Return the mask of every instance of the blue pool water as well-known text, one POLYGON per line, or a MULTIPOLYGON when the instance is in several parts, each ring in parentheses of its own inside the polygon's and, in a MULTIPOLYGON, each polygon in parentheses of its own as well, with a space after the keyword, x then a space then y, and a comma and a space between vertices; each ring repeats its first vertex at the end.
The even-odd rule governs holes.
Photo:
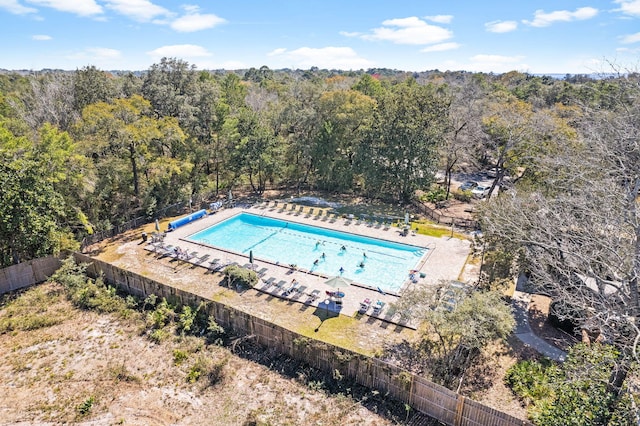
POLYGON ((252 251, 255 258, 263 259, 286 266, 294 264, 301 268, 329 276, 340 275, 340 268, 344 269, 343 276, 361 284, 392 292, 398 292, 408 277, 409 270, 414 269, 426 252, 425 248, 402 244, 306 225, 269 218, 246 213, 241 213, 233 217, 187 237, 188 240, 247 255, 252 251))

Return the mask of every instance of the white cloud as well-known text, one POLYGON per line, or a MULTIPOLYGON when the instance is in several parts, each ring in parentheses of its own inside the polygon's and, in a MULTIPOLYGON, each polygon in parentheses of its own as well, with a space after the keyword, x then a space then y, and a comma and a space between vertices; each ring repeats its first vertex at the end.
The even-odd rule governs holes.
POLYGON ((278 48, 268 53, 267 56, 276 56, 281 55, 285 53, 287 49, 285 48, 278 48))
POLYGON ((159 17, 169 17, 173 15, 170 11, 147 0, 106 0, 107 9, 108 8, 128 17, 131 19, 142 22, 149 22, 159 17))
POLYGON ((354 32, 340 31, 339 34, 343 36, 350 37, 358 37, 362 35, 362 33, 358 32, 354 32))
POLYGON ((634 16, 640 16, 640 0, 615 0, 613 2, 621 5, 620 9, 616 9, 616 11, 621 11, 622 13, 634 16))
POLYGON ((158 48, 146 53, 155 58, 170 57, 174 57, 182 59, 186 58, 205 57, 211 56, 211 53, 201 46, 189 44, 185 44, 181 45, 169 45, 158 48))
POLYGON ((19 15, 32 13, 36 13, 37 9, 25 6, 21 4, 16 0, 0 0, 0 8, 4 9, 11 13, 19 15))
POLYGON ((121 52, 119 50, 108 48, 94 47, 96 48, 87 48, 86 51, 90 54, 97 58, 107 58, 109 59, 118 58, 121 56, 121 52))
POLYGON ((214 14, 200 14, 198 6, 191 5, 183 7, 187 13, 187 14, 178 18, 170 24, 171 28, 179 32, 193 32, 207 29, 226 22, 226 20, 214 14))
POLYGON ((597 9, 589 7, 583 7, 577 9, 573 12, 565 10, 555 11, 546 13, 542 10, 537 10, 534 14, 534 20, 532 21, 523 20, 523 23, 535 27, 545 27, 557 22, 569 22, 577 20, 586 20, 595 17, 598 13, 597 9))
POLYGON ((378 40, 389 41, 398 44, 420 45, 438 43, 448 39, 452 37, 452 32, 439 26, 431 25, 416 17, 405 18, 386 20, 382 23, 383 27, 373 29, 371 34, 365 34, 360 37, 366 40, 378 40))
POLYGON ((452 50, 458 49, 461 45, 458 43, 453 42, 450 42, 446 43, 442 43, 426 47, 427 48, 421 49, 421 52, 426 52, 424 53, 432 52, 436 52, 452 50))
POLYGON ((281 58, 283 67, 292 67, 302 69, 307 69, 315 66, 320 68, 333 69, 341 69, 345 70, 352 69, 361 69, 370 67, 374 64, 365 58, 359 57, 357 53, 350 47, 333 47, 315 48, 303 47, 291 51, 282 48, 276 49, 268 54, 268 56, 281 58))
POLYGON ((27 0, 29 3, 41 6, 55 9, 59 11, 73 13, 80 16, 89 16, 102 14, 103 10, 102 7, 93 0, 75 0, 71 1, 67 0, 27 0))
POLYGON ((437 15, 433 16, 425 16, 424 19, 434 22, 444 24, 450 24, 453 19, 453 15, 437 15))
POLYGON ((521 61, 525 58, 522 56, 508 56, 484 54, 479 54, 470 58, 471 62, 464 69, 477 72, 488 72, 501 73, 514 70, 525 71, 529 69, 529 65, 521 61))
POLYGON ((114 49, 98 47, 92 47, 94 48, 89 48, 69 54, 64 58, 72 60, 76 67, 77 67, 79 63, 90 64, 103 68, 111 68, 118 67, 118 60, 121 59, 121 52, 114 49))
POLYGON ((620 38, 620 42, 624 44, 630 44, 640 42, 640 32, 638 33, 632 34, 624 36, 620 38))
POLYGON ((485 28, 488 32, 497 33, 505 33, 510 32, 516 30, 518 25, 516 21, 494 21, 485 23, 485 28))
POLYGON ((32 38, 32 40, 41 41, 47 41, 52 39, 52 37, 48 35, 33 35, 32 38))

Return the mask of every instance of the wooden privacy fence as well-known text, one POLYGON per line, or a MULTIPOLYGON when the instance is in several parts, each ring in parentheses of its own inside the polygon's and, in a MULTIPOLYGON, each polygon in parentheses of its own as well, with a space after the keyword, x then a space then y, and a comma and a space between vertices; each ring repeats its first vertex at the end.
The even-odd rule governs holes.
POLYGON ((46 280, 60 267, 61 263, 59 259, 55 257, 46 257, 44 258, 34 259, 29 261, 10 266, 0 270, 0 294, 2 294, 20 289, 46 280))
POLYGON ((530 423, 481 404, 392 364, 327 343, 314 340, 250 314, 231 307, 165 284, 79 253, 74 253, 76 262, 88 264, 87 273, 94 277, 102 275, 107 283, 116 285, 128 293, 142 297, 153 294, 180 305, 197 305, 205 302, 208 315, 212 315, 220 325, 238 335, 250 335, 261 345, 326 372, 339 371, 342 376, 353 380, 360 385, 376 390, 397 400, 408 404, 418 411, 449 425, 472 426, 497 426, 530 425, 530 423))

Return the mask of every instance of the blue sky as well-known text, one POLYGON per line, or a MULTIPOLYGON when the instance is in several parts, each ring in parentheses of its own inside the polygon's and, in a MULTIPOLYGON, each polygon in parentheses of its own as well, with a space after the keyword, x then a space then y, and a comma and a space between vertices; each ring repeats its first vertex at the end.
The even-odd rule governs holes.
POLYGON ((503 1, 454 0, 449 2, 425 0, 189 0, 182 2, 159 0, 0 0, 0 69, 28 69, 57 68, 71 70, 90 65, 106 70, 144 70, 164 56, 181 58, 201 69, 233 69, 266 66, 273 68, 309 68, 364 69, 378 67, 410 71, 439 70, 459 70, 502 73, 512 70, 533 73, 578 73, 611 72, 610 62, 625 69, 640 70, 640 0, 578 1, 561 0, 503 1))

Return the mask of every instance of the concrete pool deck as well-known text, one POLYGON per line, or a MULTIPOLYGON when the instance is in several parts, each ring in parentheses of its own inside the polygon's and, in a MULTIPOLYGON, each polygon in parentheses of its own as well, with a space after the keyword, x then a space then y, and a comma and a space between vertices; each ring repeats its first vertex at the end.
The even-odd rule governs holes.
MULTIPOLYGON (((416 269, 425 276, 418 279, 418 285, 434 285, 443 280, 459 280, 470 252, 470 241, 447 237, 439 238, 410 233, 406 236, 402 236, 399 228, 395 227, 388 228, 372 226, 347 219, 338 219, 334 221, 315 215, 309 215, 309 208, 305 207, 303 211, 270 207, 263 206, 239 207, 224 209, 167 233, 164 239, 164 245, 176 246, 190 253, 197 252, 197 255, 188 261, 206 273, 211 260, 218 259, 222 262, 234 262, 242 266, 250 262, 248 256, 221 250, 210 246, 187 241, 186 237, 227 219, 243 211, 262 216, 380 239, 423 247, 429 249, 416 269)), ((390 309, 390 304, 397 300, 397 296, 392 294, 383 294, 374 289, 354 285, 339 289, 345 293, 341 306, 329 301, 325 292, 336 290, 325 283, 326 278, 303 270, 292 271, 287 265, 278 265, 257 257, 253 260, 258 270, 266 269, 261 281, 256 285, 255 290, 291 302, 305 303, 309 301, 308 295, 314 290, 319 291, 319 297, 309 305, 336 311, 352 317, 359 310, 361 300, 369 299, 374 303, 379 300, 386 304, 376 317, 398 324, 399 316, 390 309), (267 286, 263 280, 271 279, 274 283, 285 281, 287 287, 293 279, 306 287, 303 294, 293 294, 289 297, 283 297, 282 290, 275 291, 275 286, 267 286)), ((148 251, 158 251, 153 245, 146 245, 148 251)), ((408 270, 405 285, 416 285, 408 282, 408 270)), ((374 315, 371 307, 366 314, 374 315)))

